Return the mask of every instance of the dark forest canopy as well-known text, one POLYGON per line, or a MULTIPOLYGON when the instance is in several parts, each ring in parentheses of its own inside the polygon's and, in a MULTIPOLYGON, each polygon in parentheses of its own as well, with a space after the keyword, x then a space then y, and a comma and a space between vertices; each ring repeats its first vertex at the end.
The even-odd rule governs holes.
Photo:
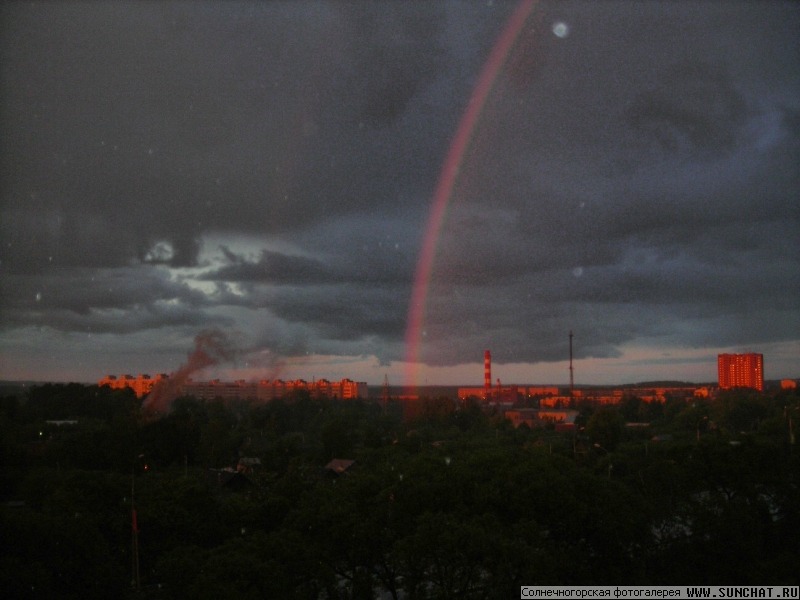
POLYGON ((144 418, 140 402, 129 392, 72 384, 34 387, 22 398, 6 396, 0 404, 2 435, 2 535, 8 544, 0 561, 0 582, 8 597, 57 596, 63 598, 151 597, 156 598, 450 598, 515 597, 520 585, 784 584, 800 584, 798 450, 790 441, 800 419, 800 400, 794 390, 767 395, 737 390, 711 400, 675 401, 652 407, 632 397, 613 407, 582 406, 576 433, 518 427, 475 404, 458 405, 440 398, 423 399, 410 421, 399 403, 315 400, 304 393, 265 404, 179 399, 168 416, 144 418), (140 597, 132 592, 132 508, 137 512, 140 597), (324 469, 333 458, 353 460, 342 472, 324 469), (650 419, 648 427, 624 425, 644 414, 650 419))

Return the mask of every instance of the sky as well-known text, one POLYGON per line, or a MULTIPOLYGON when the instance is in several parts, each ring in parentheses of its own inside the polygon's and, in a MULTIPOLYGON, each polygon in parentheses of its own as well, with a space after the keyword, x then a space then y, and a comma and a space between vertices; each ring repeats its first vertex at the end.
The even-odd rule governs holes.
POLYGON ((766 379, 800 377, 800 4, 789 2, 618 2, 388 1, 300 2, 9 2, 0 11, 0 380, 97 381, 106 374, 175 372, 186 360, 198 335, 223 335, 233 353, 198 377, 358 380, 373 384, 483 385, 483 350, 492 350, 493 376, 509 384, 568 384, 569 332, 573 332, 575 384, 619 384, 658 380, 716 382, 716 355, 721 352, 763 352, 766 379))

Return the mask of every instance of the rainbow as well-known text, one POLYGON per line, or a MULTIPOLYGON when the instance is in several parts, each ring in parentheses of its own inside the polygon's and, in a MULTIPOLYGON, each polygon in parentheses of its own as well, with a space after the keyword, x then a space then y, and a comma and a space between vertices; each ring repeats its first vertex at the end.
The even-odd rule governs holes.
POLYGON ((426 303, 438 239, 445 217, 447 207, 467 149, 484 107, 499 74, 534 7, 535 0, 522 0, 504 27, 483 67, 450 146, 436 185, 431 208, 416 269, 408 313, 405 341, 406 345, 405 363, 406 367, 405 386, 416 387, 421 339, 423 335, 426 303))

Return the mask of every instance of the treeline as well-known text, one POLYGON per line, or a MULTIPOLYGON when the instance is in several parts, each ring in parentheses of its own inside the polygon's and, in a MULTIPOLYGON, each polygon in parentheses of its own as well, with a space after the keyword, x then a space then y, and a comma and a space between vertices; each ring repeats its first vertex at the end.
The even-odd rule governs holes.
POLYGON ((800 400, 793 391, 770 397, 738 390, 711 401, 677 399, 653 406, 631 396, 615 407, 582 406, 575 432, 511 427, 501 416, 442 398, 424 400, 410 411, 397 403, 313 400, 305 394, 265 404, 178 399, 169 414, 145 419, 140 402, 129 392, 74 384, 42 386, 0 401, 3 554, 0 575, 4 597, 109 598, 515 598, 521 585, 800 584, 800 499, 798 453, 791 436, 800 418, 800 400), (324 469, 333 458, 356 461, 341 474, 324 469), (136 570, 132 513, 136 509, 138 566, 136 570))

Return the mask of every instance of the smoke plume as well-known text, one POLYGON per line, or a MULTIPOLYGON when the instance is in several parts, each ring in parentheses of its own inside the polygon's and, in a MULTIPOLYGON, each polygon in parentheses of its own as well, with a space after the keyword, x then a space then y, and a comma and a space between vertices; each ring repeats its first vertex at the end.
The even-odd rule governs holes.
POLYGON ((233 347, 228 337, 222 332, 218 330, 208 330, 202 332, 195 337, 195 345, 185 364, 167 378, 157 383, 143 402, 143 411, 149 414, 166 413, 170 410, 172 403, 181 393, 182 387, 192 374, 205 368, 233 359, 234 355, 233 347))

